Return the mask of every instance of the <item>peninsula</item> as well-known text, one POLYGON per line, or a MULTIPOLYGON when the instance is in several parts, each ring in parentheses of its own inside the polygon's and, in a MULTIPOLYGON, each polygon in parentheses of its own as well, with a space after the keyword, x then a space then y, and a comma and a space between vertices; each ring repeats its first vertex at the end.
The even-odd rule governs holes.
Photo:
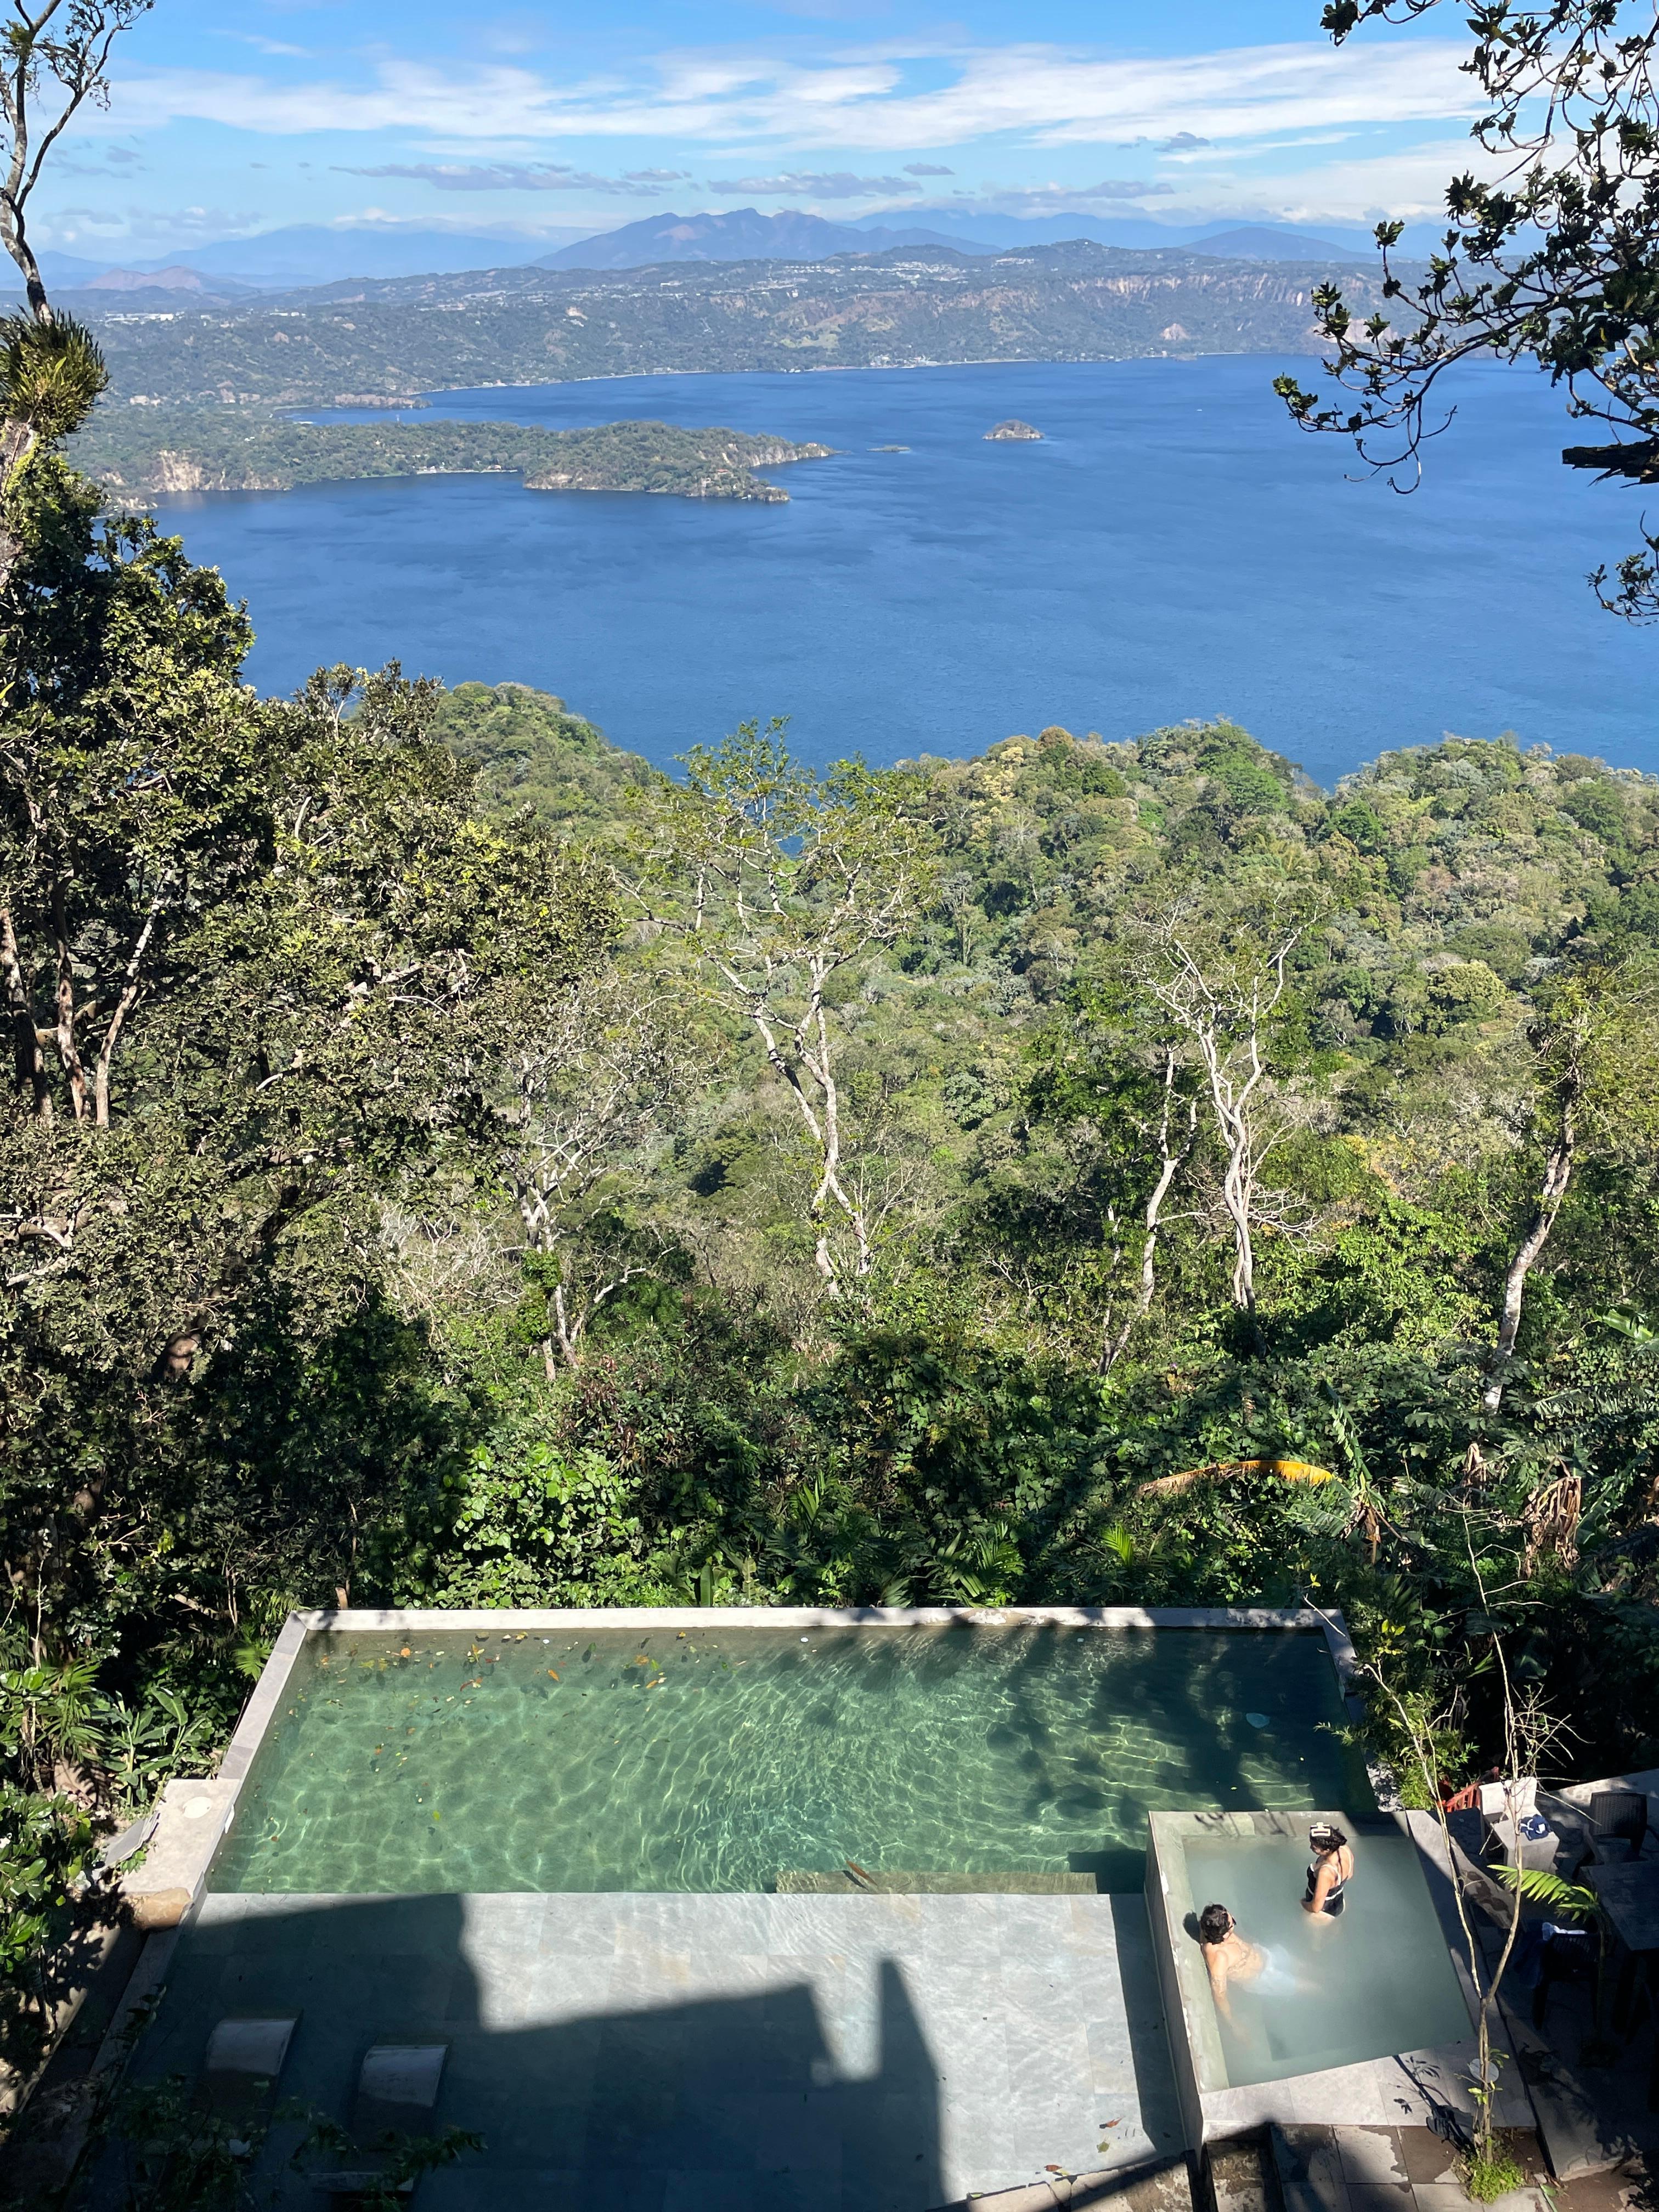
POLYGON ((688 497, 782 502, 789 495, 755 471, 829 455, 830 447, 718 428, 684 428, 653 421, 625 421, 558 432, 508 422, 433 421, 316 424, 257 407, 106 407, 70 442, 73 462, 112 495, 143 498, 194 491, 283 490, 323 482, 441 473, 516 472, 527 489, 659 493, 688 497))

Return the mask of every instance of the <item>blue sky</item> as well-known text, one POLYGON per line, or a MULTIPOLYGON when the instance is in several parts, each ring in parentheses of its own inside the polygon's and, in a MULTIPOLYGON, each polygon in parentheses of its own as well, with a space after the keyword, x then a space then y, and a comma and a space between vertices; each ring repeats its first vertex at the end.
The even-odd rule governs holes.
POLYGON ((35 204, 36 240, 82 253, 143 256, 294 222, 395 225, 559 240, 661 210, 755 206, 925 222, 928 208, 1200 220, 1360 221, 1436 215, 1447 176, 1470 163, 1471 86, 1456 65, 1468 50, 1460 13, 1447 6, 1404 30, 1366 31, 1339 52, 1318 32, 1319 0, 981 0, 945 12, 906 0, 605 0, 459 9, 422 0, 159 0, 118 49, 111 105, 78 127, 35 204))

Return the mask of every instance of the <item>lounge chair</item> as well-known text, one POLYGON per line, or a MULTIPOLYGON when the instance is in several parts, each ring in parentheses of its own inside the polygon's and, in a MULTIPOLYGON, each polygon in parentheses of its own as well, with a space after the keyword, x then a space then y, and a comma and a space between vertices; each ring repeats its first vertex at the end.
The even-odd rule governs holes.
MULTIPOLYGON (((313 2185, 335 2199, 352 2200, 386 2185, 389 2136, 406 2137, 431 2135, 448 2045, 441 2043, 384 2043, 370 2047, 362 2063, 347 2130, 356 2148, 351 2165, 312 2175, 313 2185)), ((412 2193, 413 2183, 398 2185, 398 2195, 412 2193)))
POLYGON ((229 2148, 234 2156, 251 2156, 255 2136, 262 2132, 275 2105, 276 2087, 298 2021, 298 2015, 278 2016, 227 2017, 218 2023, 210 2038, 195 2100, 199 2109, 236 2124, 242 2131, 232 2138, 229 2148))
POLYGON ((268 2112, 276 2100, 276 2083, 299 2022, 299 2013, 289 2013, 277 2021, 263 2014, 256 2020, 222 2020, 208 2039, 208 2054, 201 2063, 201 2085, 196 2099, 210 2112, 222 2112, 229 2119, 250 2119, 268 2112))

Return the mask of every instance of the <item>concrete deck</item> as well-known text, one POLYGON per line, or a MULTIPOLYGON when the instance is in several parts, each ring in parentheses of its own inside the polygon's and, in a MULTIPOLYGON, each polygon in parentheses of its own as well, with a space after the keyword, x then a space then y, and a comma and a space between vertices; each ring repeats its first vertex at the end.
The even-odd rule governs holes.
MULTIPOLYGON (((1283 2212, 1468 2212, 1471 2203, 1459 2177, 1456 2153, 1444 2137, 1428 2129, 1409 2126, 1273 2126, 1269 2132, 1283 2212)), ((1550 2212, 1550 2183, 1536 2155, 1536 2140, 1524 2132, 1506 2142, 1527 2177, 1522 2186, 1496 2200, 1490 2212, 1550 2212)))
MULTIPOLYGON (((1180 2150, 1179 2127, 1145 1910, 1139 1898, 1021 1895, 816 1896, 520 1893, 398 1899, 209 1895, 178 1938, 163 2003, 134 2061, 138 2076, 198 2073, 210 2032, 228 2013, 301 2014, 280 2092, 344 2119, 362 2051, 378 2039, 441 2039, 451 2045, 437 2121, 479 2129, 487 2150, 421 2185, 426 2212, 490 2212, 604 2203, 609 2212, 915 2212, 1062 2171, 1132 2166, 1180 2150)), ((255 2181, 286 2206, 314 2205, 310 2191, 282 2172, 295 2130, 273 2134, 255 2181)))

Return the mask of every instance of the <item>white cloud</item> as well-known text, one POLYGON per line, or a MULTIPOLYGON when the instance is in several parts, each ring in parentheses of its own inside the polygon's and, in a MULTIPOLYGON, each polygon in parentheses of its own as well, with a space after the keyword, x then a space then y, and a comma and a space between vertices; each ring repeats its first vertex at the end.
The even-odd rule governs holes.
POLYGON ((608 195, 654 196, 688 177, 683 171, 645 170, 624 173, 621 177, 609 177, 551 164, 495 162, 488 165, 425 162, 334 166, 337 173, 374 179, 392 178, 420 181, 447 191, 595 191, 608 195))
POLYGON ((43 224, 53 246, 66 251, 78 246, 119 244, 137 247, 154 241, 179 246, 206 241, 253 230, 263 218, 258 210, 231 210, 209 206, 194 205, 164 210, 131 206, 124 210, 71 206, 57 209, 43 224))
POLYGON ((722 196, 749 195, 763 198, 853 198, 918 192, 923 188, 908 175, 863 177, 848 172, 822 173, 796 172, 769 175, 709 179, 709 190, 722 196))
MULTIPOLYGON (((1121 211, 1125 202, 1170 196, 1176 188, 1169 182, 1104 180, 1092 185, 1069 185, 1055 182, 1024 186, 987 185, 975 194, 958 191, 946 204, 969 211, 977 209, 1022 216, 1121 211)), ((1171 211, 1163 207, 1157 211, 1160 220, 1170 220, 1171 211)))
POLYGON ((280 58, 313 58, 313 50, 274 40, 263 35, 216 27, 209 34, 247 46, 264 55, 280 58))
MULTIPOLYGON (((1231 170, 1182 175, 1156 212, 1161 221, 1208 220, 1223 215, 1234 220, 1370 225, 1383 217, 1436 222, 1443 216, 1445 185, 1454 174, 1471 169, 1491 175, 1499 173, 1502 164, 1486 156, 1465 137, 1441 139, 1346 161, 1326 161, 1318 167, 1235 162, 1231 170)), ((1302 150, 1298 143, 1286 149, 1293 155, 1302 150)))
POLYGON ((1458 42, 1413 37, 1333 47, 1322 40, 1165 57, 1103 57, 1099 50, 1032 44, 999 47, 907 45, 830 56, 813 64, 726 50, 663 55, 635 73, 568 82, 507 64, 453 69, 395 57, 372 64, 368 82, 294 83, 210 70, 162 70, 122 76, 110 119, 120 129, 192 118, 270 134, 393 130, 435 132, 460 143, 610 135, 752 145, 763 143, 884 151, 957 145, 993 133, 1021 135, 1042 145, 1117 143, 1139 137, 1185 148, 1195 138, 1243 140, 1293 131, 1454 119, 1473 112, 1472 85, 1457 67, 1466 51, 1458 42))
POLYGON ((1445 188, 1452 175, 1470 170, 1490 176, 1499 173, 1504 164, 1486 157, 1467 138, 1458 137, 1352 161, 1328 163, 1315 172, 1272 178, 1251 177, 1248 189, 1280 219, 1302 222, 1336 217, 1371 222, 1387 216, 1436 220, 1443 216, 1445 188))

